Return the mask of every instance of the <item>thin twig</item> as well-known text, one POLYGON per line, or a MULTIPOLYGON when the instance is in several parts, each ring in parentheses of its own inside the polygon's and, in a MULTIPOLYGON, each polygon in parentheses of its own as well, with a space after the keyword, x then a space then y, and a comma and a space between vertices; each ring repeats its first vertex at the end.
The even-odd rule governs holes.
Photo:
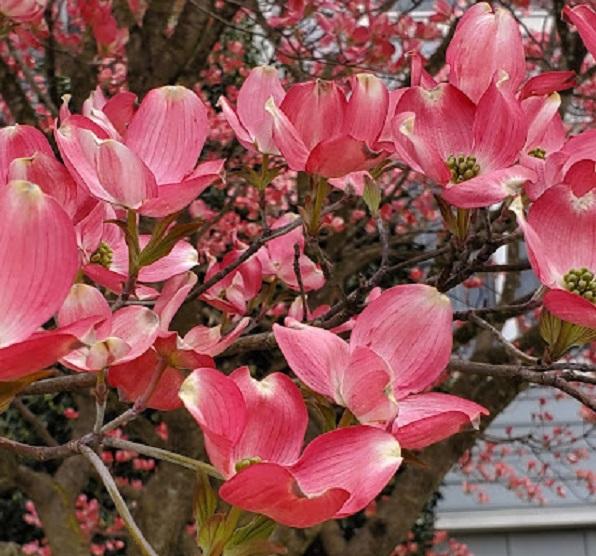
POLYGON ((4 437, 0 437, 0 449, 5 449, 26 458, 41 462, 57 459, 62 459, 76 453, 78 440, 71 441, 65 444, 54 447, 38 446, 34 446, 26 444, 4 437))
POLYGON ((489 316, 493 315, 501 319, 509 318, 520 315, 541 306, 542 302, 541 300, 531 297, 528 301, 521 303, 516 303, 508 305, 503 305, 491 308, 480 308, 454 312, 454 320, 469 320, 473 316, 489 316))
POLYGON ((344 300, 340 301, 330 308, 328 312, 312 324, 316 325, 324 324, 326 328, 337 324, 336 317, 345 309, 351 306, 357 306, 359 298, 364 298, 364 294, 377 285, 385 275, 407 268, 413 265, 433 258, 448 251, 450 247, 446 246, 431 252, 424 253, 410 258, 406 261, 390 266, 381 264, 380 268, 376 271, 373 277, 348 295, 344 300))
POLYGON ((293 247, 294 247, 294 256, 293 267, 296 278, 298 285, 303 308, 302 311, 302 322, 308 320, 308 311, 307 302, 302 276, 300 266, 300 247, 299 243, 295 243, 293 247))
MULTIPOLYGON (((190 292, 185 301, 187 303, 197 298, 219 282, 245 262, 267 243, 272 240, 287 234, 298 227, 303 225, 303 221, 300 216, 285 226, 273 230, 267 235, 263 235, 258 238, 234 261, 216 273, 208 280, 197 286, 190 292)), ((323 210, 322 214, 326 214, 332 212, 343 203, 343 199, 323 210)))
POLYGON ((185 302, 187 303, 197 298, 211 288, 255 254, 260 248, 273 239, 280 237, 288 233, 294 229, 302 225, 302 219, 298 218, 289 224, 273 231, 268 235, 264 235, 258 238, 233 262, 213 275, 210 279, 204 282, 199 286, 195 287, 188 295, 185 302))
POLYGON ((537 358, 528 355, 519 349, 505 338, 499 330, 492 325, 475 314, 471 314, 468 320, 476 324, 490 333, 505 349, 513 358, 530 364, 534 364, 538 362, 537 358))
POLYGON ((99 456, 88 446, 82 445, 79 449, 83 455, 93 466, 100 477, 110 496, 132 539, 137 545, 145 556, 158 556, 157 552, 155 551, 146 539, 136 523, 125 501, 120 493, 114 480, 111 474, 99 456))
POLYGON ((481 265, 476 266, 478 267, 473 267, 474 271, 479 272, 489 273, 506 272, 518 272, 527 270, 531 269, 530 263, 526 260, 527 261, 521 261, 517 263, 503 264, 481 265))

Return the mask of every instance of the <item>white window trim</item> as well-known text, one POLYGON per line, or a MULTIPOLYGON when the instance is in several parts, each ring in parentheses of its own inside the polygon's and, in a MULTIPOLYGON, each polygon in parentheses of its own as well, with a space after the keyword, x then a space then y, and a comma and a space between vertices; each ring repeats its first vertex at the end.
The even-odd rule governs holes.
POLYGON ((577 506, 575 507, 550 507, 532 508, 465 511, 454 511, 439 513, 435 524, 436 530, 445 530, 451 532, 470 533, 496 531, 538 530, 583 528, 596 526, 596 507, 577 506))

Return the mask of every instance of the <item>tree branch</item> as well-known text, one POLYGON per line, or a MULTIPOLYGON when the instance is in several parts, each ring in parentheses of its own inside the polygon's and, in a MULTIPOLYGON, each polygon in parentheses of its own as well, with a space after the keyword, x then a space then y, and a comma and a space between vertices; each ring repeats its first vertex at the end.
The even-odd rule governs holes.
POLYGON ((96 382, 96 378, 93 373, 82 373, 80 374, 63 376, 41 380, 32 384, 20 393, 21 396, 34 395, 41 395, 64 392, 72 392, 93 387, 96 382))
POLYGON ((96 470, 108 492, 132 539, 141 549, 144 556, 158 556, 157 552, 153 549, 146 539, 134 520, 124 500, 119 491, 115 482, 108 469, 98 455, 90 448, 84 445, 80 447, 81 452, 96 470))

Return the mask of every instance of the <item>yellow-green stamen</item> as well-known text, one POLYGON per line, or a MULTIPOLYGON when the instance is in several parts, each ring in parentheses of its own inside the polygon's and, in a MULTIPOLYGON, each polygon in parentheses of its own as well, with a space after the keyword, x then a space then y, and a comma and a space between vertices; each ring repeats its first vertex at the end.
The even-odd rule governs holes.
POLYGON ((580 269, 571 269, 564 277, 564 287, 569 291, 577 294, 592 302, 596 302, 596 279, 593 272, 584 267, 580 269))
POLYGON ((528 152, 529 155, 536 158, 544 160, 546 156, 546 151, 540 147, 536 147, 528 152))
POLYGON ((111 265, 113 260, 113 252, 109 245, 103 242, 101 242, 99 246, 95 252, 91 255, 90 260, 91 263, 99 264, 108 270, 111 265))
POLYGON ((477 162, 476 157, 471 155, 450 155, 447 160, 446 163, 451 172, 451 181, 454 183, 461 183, 477 176, 480 171, 480 166, 477 162))

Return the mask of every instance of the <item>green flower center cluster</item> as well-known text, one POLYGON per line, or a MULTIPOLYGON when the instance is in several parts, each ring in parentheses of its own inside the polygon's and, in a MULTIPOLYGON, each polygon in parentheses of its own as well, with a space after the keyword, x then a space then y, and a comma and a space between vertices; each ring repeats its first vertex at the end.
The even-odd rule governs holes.
POLYGON ((596 278, 594 277, 594 273, 586 268, 579 269, 571 269, 564 277, 564 286, 569 291, 577 294, 592 302, 596 302, 596 278))
POLYGON ((533 157, 544 160, 546 156, 546 151, 540 147, 536 147, 535 149, 529 151, 528 154, 533 157))
POLYGON ((91 263, 99 264, 108 270, 113 260, 113 252, 111 248, 105 242, 101 242, 99 246, 95 252, 91 255, 90 260, 91 263))
POLYGON ((466 156, 462 155, 456 156, 452 155, 447 158, 446 163, 451 172, 451 181, 454 183, 460 183, 476 177, 480 171, 480 166, 477 162, 476 157, 470 155, 466 156))
POLYGON ((259 463, 263 460, 261 458, 257 456, 252 456, 254 457, 248 457, 236 462, 235 466, 235 470, 238 472, 254 464, 259 463))

